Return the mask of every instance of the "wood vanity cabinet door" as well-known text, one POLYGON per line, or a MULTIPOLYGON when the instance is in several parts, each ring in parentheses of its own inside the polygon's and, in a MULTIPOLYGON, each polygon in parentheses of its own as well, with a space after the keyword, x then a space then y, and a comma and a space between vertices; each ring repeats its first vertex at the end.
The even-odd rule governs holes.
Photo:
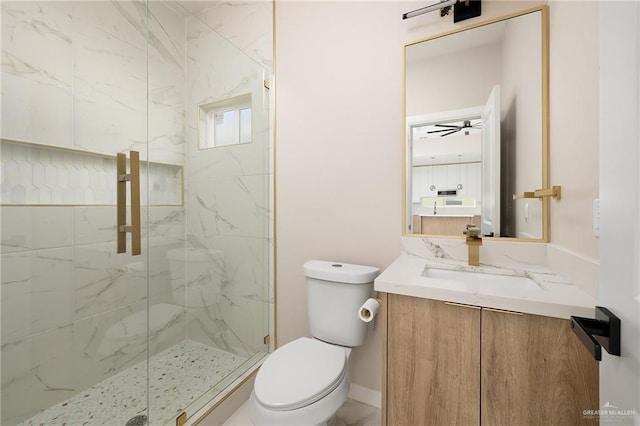
POLYGON ((457 306, 438 301, 388 294, 387 315, 387 426, 462 425, 479 425, 480 389, 480 308, 457 306))
POLYGON ((568 320, 525 314, 515 314, 483 309, 482 314, 481 419, 482 425, 556 425, 561 426, 591 424, 598 423, 583 417, 583 410, 597 410, 599 406, 598 387, 598 364, 572 333, 568 320))
POLYGON ((472 223, 479 227, 481 224, 481 216, 465 217, 439 216, 422 216, 420 225, 421 231, 420 233, 440 235, 461 235, 466 228, 466 225, 472 223))

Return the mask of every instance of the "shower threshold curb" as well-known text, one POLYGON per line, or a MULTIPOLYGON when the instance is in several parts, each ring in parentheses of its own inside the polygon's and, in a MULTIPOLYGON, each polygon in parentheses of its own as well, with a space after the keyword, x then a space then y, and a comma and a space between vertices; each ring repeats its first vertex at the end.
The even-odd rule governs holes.
MULTIPOLYGON (((200 409, 188 417, 187 421, 183 426, 195 426, 204 420, 209 416, 213 415, 216 409, 220 408, 231 396, 257 374, 257 372, 268 355, 267 353, 258 353, 245 362, 245 364, 253 364, 250 368, 223 389, 212 399, 208 402, 200 409)), ((246 401, 241 401, 237 406, 232 407, 228 414, 232 414, 246 401)))

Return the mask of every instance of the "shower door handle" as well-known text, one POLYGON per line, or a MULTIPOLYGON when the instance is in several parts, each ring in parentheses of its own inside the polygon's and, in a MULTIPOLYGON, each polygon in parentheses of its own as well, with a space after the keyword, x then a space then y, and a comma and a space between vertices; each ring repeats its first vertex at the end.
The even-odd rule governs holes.
POLYGON ((140 179, 139 156, 139 152, 135 151, 130 151, 131 190, 131 201, 132 251, 132 255, 141 255, 141 230, 140 207, 140 179))
POLYGON ((139 152, 135 151, 130 151, 130 174, 126 174, 126 154, 122 153, 117 153, 117 253, 126 253, 126 236, 127 232, 131 232, 132 236, 132 256, 141 255, 141 231, 140 208, 140 181, 139 158, 139 152), (126 225, 126 184, 129 180, 131 187, 131 225, 126 225))

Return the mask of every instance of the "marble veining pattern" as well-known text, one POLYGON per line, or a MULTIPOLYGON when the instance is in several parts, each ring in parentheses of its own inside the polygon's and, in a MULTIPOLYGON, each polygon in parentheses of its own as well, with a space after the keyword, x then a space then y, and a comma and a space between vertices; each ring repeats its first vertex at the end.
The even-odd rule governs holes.
POLYGON ((2 37, 3 41, 2 64, 2 73, 9 73, 20 77, 27 75, 32 79, 45 84, 70 90, 71 84, 71 76, 69 64, 71 63, 72 25, 71 11, 73 6, 71 2, 44 2, 40 3, 32 2, 7 1, 2 3, 2 37), (22 50, 21 46, 26 44, 36 45, 47 47, 41 50, 22 50))
MULTIPOLYGON (((480 260, 481 266, 487 266, 517 269, 523 269, 529 271, 546 271, 546 248, 544 243, 534 243, 484 240, 480 250, 480 260)), ((407 254, 433 260, 438 262, 465 265, 467 261, 468 247, 463 238, 423 238, 403 237, 401 252, 407 254)))
POLYGON ((36 209, 28 207, 0 207, 2 232, 0 236, 0 249, 3 254, 14 252, 71 246, 73 237, 73 222, 70 208, 43 207, 36 209))
POLYGON ((375 290, 379 291, 454 302, 568 319, 571 315, 590 316, 596 300, 580 286, 566 277, 555 272, 547 265, 546 244, 488 240, 481 247, 479 267, 467 265, 468 248, 464 239, 413 238, 403 237, 402 254, 375 281, 375 290), (465 278, 456 278, 449 282, 424 275, 425 269, 443 269, 483 274, 475 280, 471 273, 465 278), (526 277, 535 282, 538 286, 528 286, 517 280, 499 279, 496 276, 526 277))
POLYGON ((72 322, 73 291, 72 280, 72 250, 68 247, 18 252, 0 255, 2 272, 1 281, 2 291, 1 304, 3 318, 10 319, 2 321, 2 343, 12 342, 46 330, 67 325, 72 322))
MULTIPOLYGON (((482 262, 479 266, 468 265, 465 260, 461 260, 448 253, 447 248, 433 241, 425 240, 422 241, 431 255, 426 257, 426 265, 430 268, 456 271, 475 272, 486 274, 530 278, 539 285, 541 289, 545 289, 547 283, 572 285, 568 279, 553 272, 544 265, 517 262, 511 255, 506 255, 510 263, 494 264, 486 263, 482 262)), ((416 256, 415 254, 405 250, 403 253, 416 256)))
POLYGON ((267 1, 241 1, 215 0, 212 7, 207 7, 197 12, 196 16, 215 30, 265 68, 271 70, 273 66, 272 54, 273 46, 272 34, 270 26, 264 24, 272 22, 272 3, 267 1))
POLYGON ((149 362, 149 411, 147 411, 147 365, 146 360, 89 388, 68 399, 21 423, 20 426, 61 424, 74 425, 124 425, 132 416, 150 413, 150 424, 163 424, 174 417, 194 400, 231 373, 248 359, 191 341, 186 340, 151 358, 149 362))
POLYGON ((73 78, 71 70, 72 56, 72 35, 71 2, 41 2, 3 1, 1 5, 2 33, 2 121, 1 125, 3 137, 25 140, 45 140, 54 145, 70 146, 71 142, 72 95, 71 91, 73 78))
POLYGON ((546 262, 538 259, 535 253, 540 248, 544 249, 544 245, 539 243, 532 243, 534 250, 518 253, 513 244, 527 244, 525 243, 508 243, 496 242, 495 244, 489 243, 490 247, 488 251, 493 252, 478 266, 471 266, 466 263, 467 247, 463 240, 425 239, 414 241, 405 240, 403 246, 403 253, 421 257, 428 259, 427 265, 433 268, 484 273, 487 274, 524 277, 530 278, 544 290, 548 284, 559 284, 572 285, 571 281, 565 277, 554 272, 546 266, 546 262))
POLYGON ((230 352, 246 356, 265 349, 263 341, 264 336, 268 334, 267 310, 268 304, 262 301, 254 301, 246 298, 229 295, 202 292, 200 296, 206 297, 207 302, 205 306, 187 312, 188 338, 206 344, 214 345, 230 352))

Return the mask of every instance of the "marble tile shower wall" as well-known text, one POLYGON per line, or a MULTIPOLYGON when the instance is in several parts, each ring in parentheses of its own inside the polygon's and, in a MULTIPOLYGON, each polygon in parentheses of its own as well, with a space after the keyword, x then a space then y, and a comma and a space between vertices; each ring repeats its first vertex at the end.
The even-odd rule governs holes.
MULTIPOLYGON (((149 300, 154 307, 174 304, 167 251, 184 245, 186 215, 184 206, 158 206, 142 209, 144 237, 149 237, 146 253, 138 258, 114 254, 115 207, 86 205, 49 207, 3 206, 1 211, 2 369, 2 424, 14 424, 146 358, 146 321, 143 332, 129 328, 126 340, 120 332, 130 325, 126 319, 139 312, 146 317, 147 277, 149 272, 149 300)), ((147 136, 149 140, 149 160, 177 164, 185 163, 184 82, 184 16, 161 3, 154 3, 149 15, 149 67, 147 71, 147 13, 144 1, 125 2, 2 2, 2 138, 101 153, 139 150, 143 159, 147 158, 147 136), (149 104, 147 108, 147 72, 148 76, 149 104)), ((151 311, 151 355, 186 337, 186 310, 151 311)), ((164 200, 152 191, 148 203, 161 204, 164 200)), ((150 188, 161 183, 151 177, 150 188)))
MULTIPOLYGON (((101 206, 2 207, 1 261, 2 265, 2 424, 14 424, 146 358, 144 338, 120 341, 117 332, 128 327, 127 318, 146 309, 146 277, 149 272, 150 317, 158 312, 158 320, 151 319, 151 355, 186 337, 243 355, 265 349, 262 342, 273 306, 270 275, 273 249, 272 211, 273 159, 269 128, 269 99, 261 83, 272 69, 272 6, 270 2, 212 2, 212 6, 187 19, 184 10, 169 2, 147 2, 132 0, 128 2, 2 1, 2 138, 101 153, 140 150, 142 159, 185 165, 186 206, 157 206, 142 210, 144 237, 148 236, 149 251, 139 258, 114 254, 114 208, 101 206), (196 151, 194 114, 199 103, 251 92, 255 123, 253 143, 224 149, 196 151), (185 244, 185 230, 190 246, 204 248, 215 266, 211 269, 172 270, 168 252, 185 244), (177 304, 170 281, 183 278, 188 281, 186 305, 194 308, 168 312, 152 308, 177 304), (204 277, 216 283, 214 288, 198 286, 204 277), (225 54, 234 66, 223 66, 219 60, 225 54), (212 28, 234 44, 216 36, 212 28)), ((149 203, 162 204, 154 195, 152 179, 149 203)), ((185 259, 198 255, 186 250, 185 259)))
POLYGON ((215 0, 214 6, 201 10, 196 15, 198 19, 223 36, 239 49, 268 71, 273 72, 273 40, 272 36, 273 12, 273 3, 268 1, 259 1, 251 2, 243 1, 215 0))

